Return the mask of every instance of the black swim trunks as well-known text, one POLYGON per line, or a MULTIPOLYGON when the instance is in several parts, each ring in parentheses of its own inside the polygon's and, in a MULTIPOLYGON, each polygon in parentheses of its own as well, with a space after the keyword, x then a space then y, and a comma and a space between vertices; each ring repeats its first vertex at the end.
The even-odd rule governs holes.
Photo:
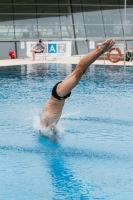
POLYGON ((58 95, 56 91, 57 85, 63 81, 61 81, 59 82, 53 87, 52 92, 52 97, 53 95, 56 99, 61 100, 65 99, 69 97, 70 97, 71 93, 71 92, 66 95, 63 97, 58 96, 58 95))

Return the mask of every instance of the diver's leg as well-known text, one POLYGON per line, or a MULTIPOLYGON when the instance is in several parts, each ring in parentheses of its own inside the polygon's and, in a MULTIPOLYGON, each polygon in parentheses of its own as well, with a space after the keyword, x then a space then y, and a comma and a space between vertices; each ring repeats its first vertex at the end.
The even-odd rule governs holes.
POLYGON ((115 41, 113 39, 109 39, 105 41, 105 42, 97 44, 96 49, 84 56, 77 65, 74 71, 63 80, 57 87, 57 91, 56 91, 59 96, 62 97, 68 94, 77 84, 83 75, 91 64, 100 56, 114 45, 115 41))

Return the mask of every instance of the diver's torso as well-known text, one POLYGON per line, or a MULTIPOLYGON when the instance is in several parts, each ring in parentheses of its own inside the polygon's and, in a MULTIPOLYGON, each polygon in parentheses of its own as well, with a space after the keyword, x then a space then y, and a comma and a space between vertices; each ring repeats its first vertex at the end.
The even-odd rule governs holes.
POLYGON ((41 121, 42 125, 47 126, 45 127, 51 126, 55 126, 59 120, 61 116, 63 107, 64 105, 65 100, 57 100, 53 97, 51 97, 45 104, 43 108, 42 113, 41 121))

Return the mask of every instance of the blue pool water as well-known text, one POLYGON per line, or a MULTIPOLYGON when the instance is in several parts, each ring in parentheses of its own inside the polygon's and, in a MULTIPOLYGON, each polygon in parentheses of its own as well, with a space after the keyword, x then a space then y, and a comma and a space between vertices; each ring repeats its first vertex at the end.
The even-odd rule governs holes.
POLYGON ((59 125, 60 135, 59 140, 52 142, 39 135, 37 130, 38 124, 38 119, 41 114, 41 110, 44 103, 49 97, 54 84, 66 77, 74 69, 75 65, 55 64, 40 64, 4 67, 0 67, 0 200, 70 200, 97 200, 132 200, 133 198, 133 67, 97 66, 91 65, 89 69, 77 86, 73 89, 71 97, 67 99, 59 125))

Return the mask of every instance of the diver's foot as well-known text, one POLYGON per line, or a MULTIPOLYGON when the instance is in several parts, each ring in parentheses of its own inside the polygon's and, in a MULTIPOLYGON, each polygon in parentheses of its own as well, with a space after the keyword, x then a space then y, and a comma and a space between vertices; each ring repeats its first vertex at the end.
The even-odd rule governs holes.
POLYGON ((107 51, 115 44, 115 39, 114 41, 111 37, 109 40, 108 38, 105 42, 101 43, 98 43, 96 47, 98 49, 102 52, 103 52, 103 53, 107 51))

